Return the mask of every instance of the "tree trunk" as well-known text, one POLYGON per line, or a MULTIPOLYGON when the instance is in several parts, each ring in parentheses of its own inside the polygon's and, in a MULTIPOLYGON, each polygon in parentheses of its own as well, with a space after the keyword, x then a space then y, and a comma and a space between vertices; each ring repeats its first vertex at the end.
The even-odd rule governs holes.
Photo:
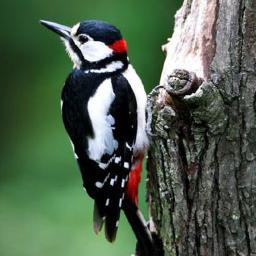
POLYGON ((163 245, 164 255, 188 256, 197 255, 217 256, 248 255, 256 255, 256 64, 256 0, 185 0, 181 9, 177 12, 173 36, 163 48, 167 54, 160 82, 161 86, 150 94, 148 101, 148 128, 151 135, 151 145, 148 161, 148 192, 150 211, 157 233, 163 245), (186 89, 188 84, 193 84, 194 88, 186 89), (196 79, 196 76, 204 80, 196 79))

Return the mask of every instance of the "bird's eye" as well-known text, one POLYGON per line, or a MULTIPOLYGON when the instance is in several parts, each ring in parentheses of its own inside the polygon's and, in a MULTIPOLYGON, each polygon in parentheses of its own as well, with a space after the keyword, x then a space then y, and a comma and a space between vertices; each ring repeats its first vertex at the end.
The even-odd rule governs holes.
POLYGON ((87 41, 88 43, 89 38, 85 35, 80 35, 78 38, 79 42, 82 44, 86 43, 87 41))

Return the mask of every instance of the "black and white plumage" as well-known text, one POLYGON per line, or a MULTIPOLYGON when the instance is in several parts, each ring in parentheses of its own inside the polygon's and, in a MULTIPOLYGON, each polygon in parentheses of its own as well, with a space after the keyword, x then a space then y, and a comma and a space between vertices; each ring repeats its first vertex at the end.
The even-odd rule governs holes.
MULTIPOLYGON (((94 20, 80 22, 72 28, 46 21, 41 21, 42 24, 60 35, 74 64, 74 68, 66 80, 61 96, 63 121, 70 138, 74 153, 79 165, 83 181, 83 185, 90 197, 95 200, 94 217, 94 228, 97 234, 105 223, 105 234, 108 241, 113 241, 116 235, 121 208, 123 209, 140 243, 144 243, 149 251, 152 244, 152 239, 141 217, 135 201, 129 195, 129 183, 133 183, 132 190, 135 184, 131 180, 131 171, 136 169, 137 161, 141 161, 141 157, 146 149, 148 142, 145 130, 145 116, 146 96, 142 82, 129 62, 127 55, 127 45, 120 32, 117 28, 105 22, 94 20)), ((136 190, 139 185, 135 182, 136 190)))

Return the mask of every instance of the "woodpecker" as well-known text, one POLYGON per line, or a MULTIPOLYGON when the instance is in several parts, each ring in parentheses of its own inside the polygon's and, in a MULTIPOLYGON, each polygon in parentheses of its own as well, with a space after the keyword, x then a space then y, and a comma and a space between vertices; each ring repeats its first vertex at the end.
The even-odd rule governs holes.
POLYGON ((63 122, 70 139, 74 154, 79 166, 83 182, 83 186, 87 193, 94 201, 94 208, 93 219, 95 232, 99 233, 104 224, 106 239, 111 242, 115 241, 121 210, 123 210, 136 236, 143 255, 152 255, 153 240, 143 217, 138 208, 138 189, 142 167, 142 160, 148 145, 148 139, 146 133, 145 109, 146 105, 146 94, 140 78, 129 61, 127 43, 117 28, 109 23, 97 20, 84 20, 71 28, 54 22, 40 20, 41 24, 59 35, 63 41, 67 51, 74 65, 72 71, 68 76, 62 91, 61 104, 63 122))

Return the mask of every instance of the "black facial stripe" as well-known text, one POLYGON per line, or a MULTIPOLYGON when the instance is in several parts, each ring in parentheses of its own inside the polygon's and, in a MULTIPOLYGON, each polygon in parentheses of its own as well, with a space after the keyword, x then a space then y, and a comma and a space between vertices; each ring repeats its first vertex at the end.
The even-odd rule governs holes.
POLYGON ((89 61, 85 60, 83 55, 79 48, 74 42, 71 38, 69 41, 69 43, 72 49, 77 55, 79 59, 82 63, 81 67, 89 67, 90 63, 89 61))
POLYGON ((122 61, 124 65, 128 65, 127 54, 125 53, 121 53, 123 54, 115 54, 108 57, 102 60, 95 62, 91 62, 90 65, 90 69, 98 69, 106 67, 107 65, 114 61, 122 61))

